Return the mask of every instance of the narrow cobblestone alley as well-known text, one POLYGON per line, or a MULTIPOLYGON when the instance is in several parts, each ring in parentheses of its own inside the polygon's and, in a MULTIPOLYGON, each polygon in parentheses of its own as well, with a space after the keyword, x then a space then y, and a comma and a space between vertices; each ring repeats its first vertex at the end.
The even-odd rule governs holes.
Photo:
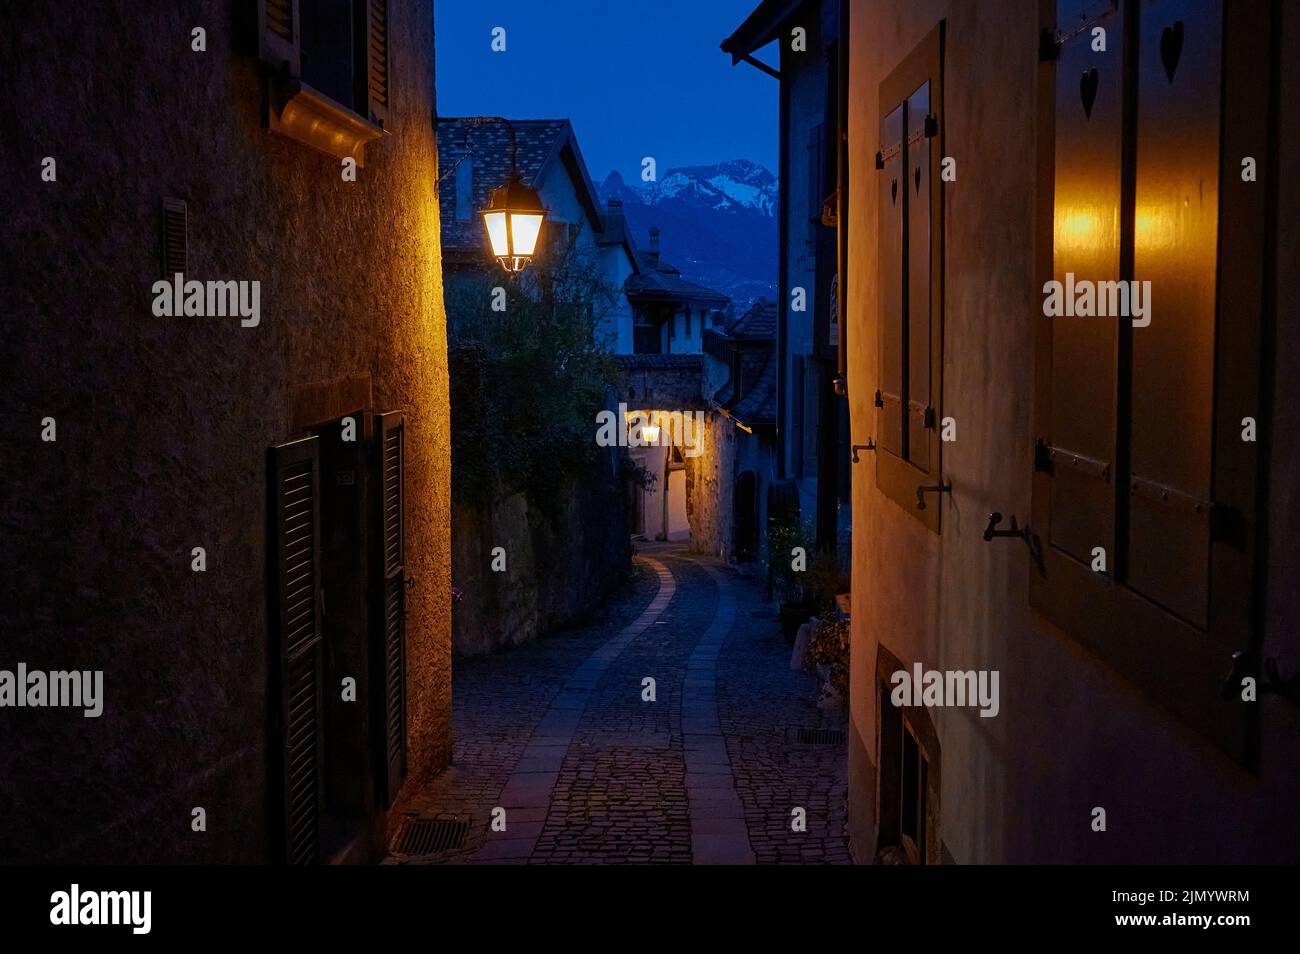
POLYGON ((404 796, 396 810, 411 818, 456 818, 470 825, 459 848, 431 855, 390 854, 387 863, 849 863, 845 831, 846 765, 844 743, 800 744, 799 728, 843 730, 844 718, 818 710, 816 679, 789 669, 789 652, 763 598, 762 587, 719 561, 663 546, 645 548, 636 558, 634 577, 591 624, 508 651, 457 661, 454 676, 454 751, 452 767, 404 796), (493 809, 505 808, 505 831, 492 830, 493 809), (794 809, 806 810, 806 831, 793 830, 794 809))

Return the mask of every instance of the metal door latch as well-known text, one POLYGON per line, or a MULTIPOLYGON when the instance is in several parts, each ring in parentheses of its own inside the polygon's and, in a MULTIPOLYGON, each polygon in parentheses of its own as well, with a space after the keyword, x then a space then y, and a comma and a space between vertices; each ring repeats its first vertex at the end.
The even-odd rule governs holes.
POLYGON ((860 461, 858 450, 876 451, 877 447, 873 438, 869 437, 867 444, 857 445, 852 445, 851 452, 851 458, 853 463, 859 463, 860 461))
POLYGON ((1031 532, 1028 527, 1019 527, 1015 516, 1011 516, 1009 529, 997 529, 1003 518, 1001 512, 994 512, 989 515, 988 524, 983 533, 983 539, 987 542, 995 538, 1012 537, 1019 537, 1028 540, 1031 532))
POLYGON ((918 485, 916 492, 917 500, 917 508, 924 510, 927 506, 923 495, 928 492, 943 493, 951 493, 952 487, 951 481, 947 482, 934 485, 918 485))
POLYGON ((1249 676, 1258 676, 1258 695, 1277 694, 1300 708, 1300 673, 1285 679, 1281 674, 1276 659, 1268 659, 1264 661, 1262 674, 1252 653, 1238 651, 1232 655, 1232 669, 1221 685, 1221 694, 1224 699, 1231 699, 1238 696, 1241 691, 1242 681, 1249 676))

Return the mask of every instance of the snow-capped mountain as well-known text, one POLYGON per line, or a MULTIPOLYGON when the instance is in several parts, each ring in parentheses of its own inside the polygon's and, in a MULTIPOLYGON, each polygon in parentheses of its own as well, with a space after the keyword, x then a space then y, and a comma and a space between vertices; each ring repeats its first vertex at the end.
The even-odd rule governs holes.
POLYGON ((770 171, 748 160, 734 160, 712 165, 669 169, 658 181, 626 183, 618 172, 611 172, 599 188, 601 199, 619 198, 638 246, 647 248, 649 228, 656 225, 661 231, 661 257, 680 269, 684 278, 730 295, 739 312, 758 296, 775 297, 777 265, 777 181, 770 171))

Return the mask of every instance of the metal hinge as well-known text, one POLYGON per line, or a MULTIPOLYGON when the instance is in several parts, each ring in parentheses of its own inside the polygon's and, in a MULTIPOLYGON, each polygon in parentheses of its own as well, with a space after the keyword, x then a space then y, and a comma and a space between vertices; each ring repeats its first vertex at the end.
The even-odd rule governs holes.
POLYGON ((885 166, 883 155, 882 151, 878 151, 875 155, 875 168, 878 170, 883 170, 885 166))
POLYGON ((1034 471, 1053 474, 1053 469, 1050 452, 1051 448, 1045 440, 1040 438, 1035 440, 1034 449, 1034 471))
POLYGON ((1059 47, 1055 37, 1054 31, 1045 28, 1040 31, 1038 57, 1041 62, 1047 62, 1056 60, 1059 55, 1059 47))
POLYGON ((882 393, 878 388, 875 393, 874 401, 874 405, 879 408, 884 408, 884 403, 882 393))
POLYGON ((932 138, 938 135, 938 123, 937 116, 932 113, 926 116, 924 124, 924 134, 926 138, 932 138))
POLYGON ((1247 546, 1248 528, 1245 516, 1237 507, 1217 502, 1210 504, 1209 523, 1210 541, 1215 542, 1223 542, 1243 550, 1247 546))
POLYGON ((927 429, 934 429, 936 425, 936 416, 933 406, 927 406, 924 411, 923 418, 923 426, 927 429))

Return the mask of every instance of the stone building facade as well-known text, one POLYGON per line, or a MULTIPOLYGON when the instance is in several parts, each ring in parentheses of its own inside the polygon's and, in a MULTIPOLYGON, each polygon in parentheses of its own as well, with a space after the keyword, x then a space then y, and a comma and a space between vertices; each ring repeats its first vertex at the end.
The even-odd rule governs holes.
POLYGON ((1300 74, 1285 53, 1300 44, 1300 10, 1289 4, 1008 0, 976 4, 946 0, 864 0, 849 9, 847 367, 854 444, 876 444, 853 468, 852 644, 849 819, 855 860, 904 856, 928 862, 1188 863, 1295 862, 1300 832, 1293 787, 1300 766, 1300 712, 1279 683, 1300 668, 1300 556, 1294 487, 1300 460, 1296 366, 1300 325, 1284 319, 1296 293, 1300 185, 1290 174, 1300 155, 1295 101, 1300 74), (1151 280, 1151 323, 1099 317, 1050 318, 1043 290, 1066 269, 1089 279, 1151 280), (1002 699, 995 718, 969 707, 895 706, 886 690, 895 671, 997 671, 1002 699), (955 421, 954 440, 905 426, 881 390, 955 421), (1030 534, 999 537, 1014 517, 1030 534), (1245 700, 1247 676, 1266 689, 1245 700), (898 360, 912 355, 910 380, 898 360))
POLYGON ((1 669, 103 670, 103 714, 93 719, 67 708, 0 711, 0 811, 8 821, 0 859, 34 861, 242 862, 364 859, 383 846, 386 805, 402 778, 445 766, 450 758, 450 588, 448 390, 439 240, 432 6, 378 1, 357 5, 354 27, 372 38, 366 64, 327 22, 289 22, 299 4, 210 0, 177 7, 113 0, 93 5, 56 2, 5 13, 0 71, 4 177, 10 186, 4 235, 3 455, 0 555, 8 596, 0 605, 1 669), (187 280, 260 282, 256 324, 233 317, 160 317, 152 307, 154 282, 179 270, 187 280), (314 472, 316 540, 296 534, 296 468, 314 472), (288 628, 301 595, 307 636, 288 628), (303 61, 299 38, 330 54, 303 61), (397 555, 371 552, 404 535, 397 555), (299 584, 295 554, 315 573, 299 584))

